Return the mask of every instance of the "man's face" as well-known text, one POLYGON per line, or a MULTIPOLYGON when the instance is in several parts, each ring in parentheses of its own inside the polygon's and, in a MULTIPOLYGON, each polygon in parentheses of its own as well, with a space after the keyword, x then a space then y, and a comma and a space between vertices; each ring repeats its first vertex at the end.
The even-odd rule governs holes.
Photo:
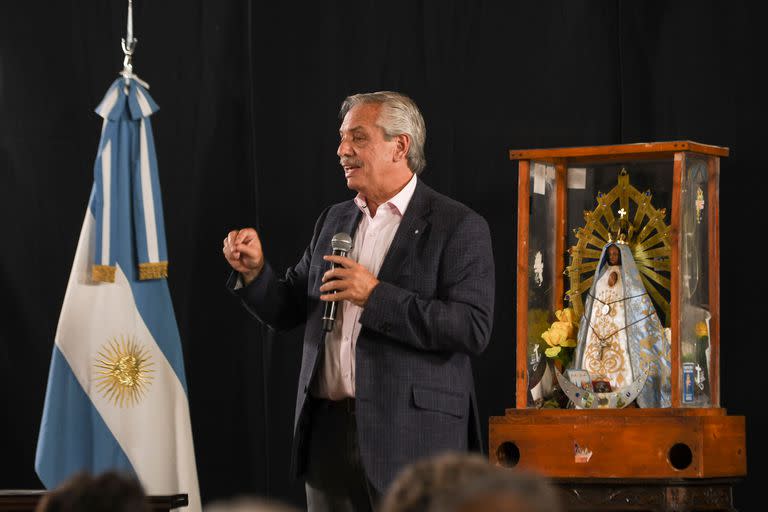
POLYGON ((340 128, 340 142, 337 152, 347 180, 347 186, 365 196, 373 194, 382 189, 385 179, 393 164, 393 157, 397 147, 397 143, 395 138, 389 141, 385 140, 383 129, 376 125, 382 105, 377 104, 358 104, 349 110, 345 116, 340 128))
POLYGON ((608 260, 610 265, 618 265, 619 263, 619 249, 615 246, 610 246, 608 249, 608 260))

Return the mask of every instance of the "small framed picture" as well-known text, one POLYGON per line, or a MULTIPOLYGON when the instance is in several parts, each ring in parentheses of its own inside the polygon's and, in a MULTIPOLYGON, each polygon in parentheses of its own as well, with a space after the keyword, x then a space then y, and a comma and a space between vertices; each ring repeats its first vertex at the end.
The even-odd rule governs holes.
POLYGON ((592 382, 591 377, 588 371, 584 370, 568 369, 566 373, 567 378, 575 385, 585 390, 589 391, 593 391, 592 382))

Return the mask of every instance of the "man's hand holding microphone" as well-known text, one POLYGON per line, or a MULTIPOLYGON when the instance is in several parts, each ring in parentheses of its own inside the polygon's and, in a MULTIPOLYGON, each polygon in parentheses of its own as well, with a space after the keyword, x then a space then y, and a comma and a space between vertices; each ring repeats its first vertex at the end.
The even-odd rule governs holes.
MULTIPOLYGON (((332 268, 324 274, 322 280, 324 284, 320 286, 319 290, 325 293, 319 297, 322 301, 334 302, 347 300, 360 307, 364 307, 371 293, 379 281, 368 269, 345 255, 334 255, 332 247, 332 254, 324 256, 325 260, 332 263, 332 268)), ((261 242, 255 228, 246 228, 230 231, 223 243, 223 252, 227 261, 233 269, 241 274, 243 281, 246 286, 259 276, 265 264, 261 242)))

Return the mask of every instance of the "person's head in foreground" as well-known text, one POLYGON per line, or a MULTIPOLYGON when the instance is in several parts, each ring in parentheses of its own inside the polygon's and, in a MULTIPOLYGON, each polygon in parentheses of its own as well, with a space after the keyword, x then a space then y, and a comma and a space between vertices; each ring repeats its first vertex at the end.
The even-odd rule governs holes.
POLYGON ((380 512, 473 511, 540 511, 556 512, 560 510, 554 491, 545 480, 535 476, 493 466, 484 458, 476 454, 460 453, 447 453, 417 461, 403 469, 393 482, 382 500, 380 512), (496 504, 502 504, 507 508, 496 508, 496 504))
POLYGON ((483 474, 465 485, 459 486, 443 494, 436 496, 427 512, 558 512, 562 510, 554 488, 543 477, 513 469, 494 468, 494 471, 483 474))
POLYGON ((221 500, 209 503, 203 507, 203 512, 299 512, 299 509, 287 504, 285 504, 272 500, 262 498, 247 496, 242 496, 226 500, 221 500))
POLYGON ((74 476, 49 493, 42 499, 37 508, 36 512, 149 512, 150 509, 145 500, 145 494, 141 485, 135 477, 114 472, 108 472, 95 476, 85 473, 80 473, 74 476))

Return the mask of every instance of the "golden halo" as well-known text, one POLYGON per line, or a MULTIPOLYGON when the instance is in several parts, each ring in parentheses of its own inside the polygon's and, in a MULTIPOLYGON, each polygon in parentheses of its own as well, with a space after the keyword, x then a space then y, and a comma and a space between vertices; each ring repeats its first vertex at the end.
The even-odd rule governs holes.
POLYGON ((595 210, 584 212, 585 225, 575 230, 577 244, 569 249, 570 264, 566 269, 571 285, 566 295, 578 318, 584 314, 584 295, 592 285, 602 248, 612 239, 611 229, 620 221, 614 214, 614 210, 623 211, 622 217, 629 224, 625 242, 631 250, 643 284, 655 304, 669 323, 670 305, 666 295, 671 287, 671 255, 670 226, 665 222, 666 208, 656 209, 652 203, 651 191, 641 192, 631 184, 626 169, 621 169, 616 186, 606 194, 598 193, 595 210))
POLYGON ((145 394, 153 378, 151 374, 155 371, 149 368, 153 365, 148 350, 141 346, 136 338, 132 336, 127 339, 122 336, 113 338, 103 346, 95 362, 95 368, 97 369, 96 388, 103 396, 119 407, 136 405, 145 394))

